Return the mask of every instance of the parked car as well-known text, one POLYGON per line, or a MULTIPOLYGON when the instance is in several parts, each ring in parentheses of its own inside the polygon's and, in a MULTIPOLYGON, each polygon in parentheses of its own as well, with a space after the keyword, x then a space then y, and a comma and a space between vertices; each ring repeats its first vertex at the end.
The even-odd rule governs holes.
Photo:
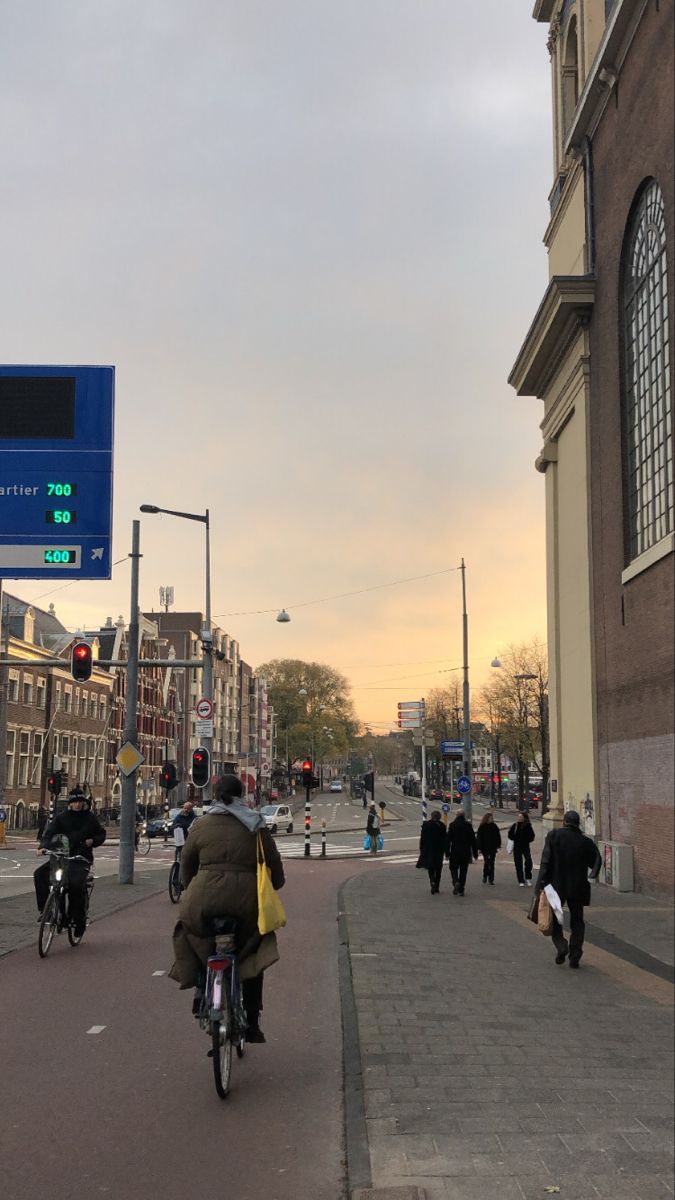
POLYGON ((160 818, 154 818, 147 822, 146 832, 149 838, 164 837, 166 831, 170 830, 170 821, 165 821, 164 816, 160 818))
POLYGON ((339 779, 331 779, 329 786, 329 791, 332 793, 341 793, 343 790, 342 781, 339 779))
POLYGON ((269 804, 262 807, 260 811, 270 832, 275 835, 280 827, 290 834, 293 832, 293 817, 289 805, 285 804, 269 804))

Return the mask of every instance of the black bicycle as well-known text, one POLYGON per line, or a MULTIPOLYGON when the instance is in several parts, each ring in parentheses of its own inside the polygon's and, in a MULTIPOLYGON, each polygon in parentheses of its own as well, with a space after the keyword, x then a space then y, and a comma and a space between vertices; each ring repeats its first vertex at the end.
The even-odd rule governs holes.
POLYGON ((183 890, 180 877, 180 869, 182 846, 176 846, 174 861, 171 866, 169 874, 168 885, 169 896, 172 903, 178 903, 183 890))
POLYGON ((72 947, 79 945, 85 932, 75 933, 75 926, 69 915, 68 892, 68 882, 69 864, 75 862, 84 862, 89 870, 85 882, 85 929, 88 922, 88 915, 91 896, 94 886, 94 877, 91 871, 91 864, 88 859, 80 855, 69 856, 64 849, 47 850, 50 858, 50 873, 51 887, 41 917, 38 935, 38 949, 40 957, 46 957, 51 947, 55 934, 61 934, 66 928, 69 942, 72 947))
POLYGON ((212 921, 212 929, 215 936, 215 953, 209 956, 207 963, 205 986, 199 1013, 199 1024, 212 1040, 209 1055, 212 1059, 215 1087, 219 1098, 226 1099, 230 1088, 233 1046, 239 1058, 243 1057, 245 1044, 246 1020, 243 1004, 237 953, 235 949, 236 921, 231 918, 217 918, 212 921))

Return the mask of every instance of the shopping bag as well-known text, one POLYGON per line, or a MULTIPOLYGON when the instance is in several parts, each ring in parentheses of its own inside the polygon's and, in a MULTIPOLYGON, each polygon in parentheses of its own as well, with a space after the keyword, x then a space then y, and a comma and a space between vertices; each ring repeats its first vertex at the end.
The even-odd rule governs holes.
POLYGON ((507 852, 509 855, 513 854, 514 846, 514 842, 511 838, 507 838, 507 852))
POLYGON ((382 835, 378 833, 377 840, 377 848, 378 850, 382 850, 384 846, 384 840, 382 835))
POLYGON ((257 885, 258 907, 258 928, 261 935, 265 935, 285 926, 287 922, 285 910, 282 902, 272 884, 270 870, 265 861, 263 841, 259 832, 257 838, 257 885))
POLYGON ((540 893, 536 891, 533 896, 527 916, 529 920, 538 925, 538 917, 540 893))
POLYGON ((371 850, 371 838, 369 834, 365 834, 363 844, 363 849, 367 851, 371 850))
POLYGON ((554 925, 554 915, 545 892, 543 891, 539 893, 539 901, 537 922, 539 930, 544 936, 551 936, 554 925))

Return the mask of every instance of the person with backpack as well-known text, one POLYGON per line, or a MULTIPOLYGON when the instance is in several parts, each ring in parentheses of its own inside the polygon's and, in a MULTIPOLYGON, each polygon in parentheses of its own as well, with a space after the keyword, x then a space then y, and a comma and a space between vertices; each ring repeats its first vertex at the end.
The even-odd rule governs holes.
POLYGON ((377 844, 380 833, 380 819, 375 804, 371 802, 368 812, 366 831, 370 838, 370 852, 371 856, 375 856, 377 852, 378 848, 377 844))

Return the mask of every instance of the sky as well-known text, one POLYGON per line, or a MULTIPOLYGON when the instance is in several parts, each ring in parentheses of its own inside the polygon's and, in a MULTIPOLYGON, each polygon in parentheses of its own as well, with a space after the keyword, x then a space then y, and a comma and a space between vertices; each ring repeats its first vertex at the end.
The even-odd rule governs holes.
MULTIPOLYGON (((129 615, 131 525, 142 503, 211 514, 213 613, 253 666, 279 656, 326 662, 349 677, 359 718, 385 728, 397 705, 462 677, 461 558, 466 559, 471 687, 486 681, 492 657, 508 644, 545 635, 544 483, 532 466, 540 448, 540 401, 518 398, 505 381, 547 283, 544 232, 551 176, 549 68, 545 27, 531 20, 531 0, 340 0, 108 0, 2 0, 0 143, 0 362, 113 364, 116 386, 113 579, 105 582, 20 581, 7 589, 55 613, 72 630, 129 615), (274 620, 284 606, 292 621, 274 620)), ((170 517, 143 516, 140 605, 158 608, 160 586, 173 585, 177 610, 204 607, 203 527, 170 517)))

